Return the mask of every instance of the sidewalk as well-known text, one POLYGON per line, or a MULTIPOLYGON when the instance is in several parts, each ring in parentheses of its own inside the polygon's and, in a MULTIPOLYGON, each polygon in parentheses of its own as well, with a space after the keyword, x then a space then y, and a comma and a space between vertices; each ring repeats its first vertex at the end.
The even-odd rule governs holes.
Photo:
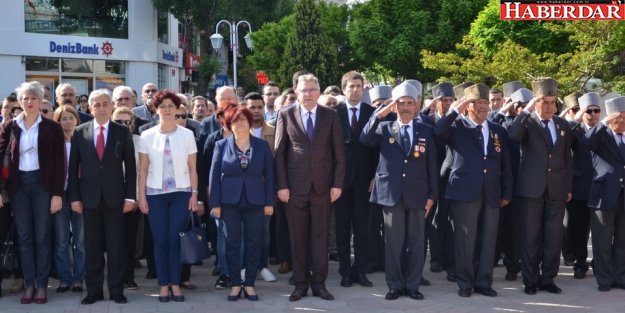
MULTIPOLYGON (((242 298, 236 302, 226 302, 228 290, 215 290, 213 286, 216 278, 209 275, 213 264, 212 259, 200 267, 192 267, 192 282, 198 286, 197 290, 185 291, 186 303, 159 303, 156 297, 158 290, 155 280, 145 280, 146 267, 136 271, 139 290, 125 292, 129 303, 122 306, 107 300, 88 306, 80 305, 80 301, 87 293, 75 294, 70 292, 58 295, 55 291, 58 281, 50 279, 49 302, 45 305, 23 305, 19 303, 20 295, 9 294, 8 287, 12 283, 12 279, 5 279, 4 284, 3 296, 0 300, 0 313, 12 313, 39 312, 43 313, 104 312, 174 312, 178 313, 191 312, 245 312, 266 313, 289 312, 353 312, 358 313, 373 312, 377 313, 388 312, 440 312, 449 313, 472 312, 581 312, 620 313, 625 312, 625 289, 613 289, 609 292, 599 292, 591 269, 584 280, 573 279, 571 267, 561 266, 560 275, 555 281, 563 290, 563 294, 555 295, 540 291, 534 297, 524 294, 521 278, 515 282, 504 281, 505 267, 496 267, 493 287, 499 294, 496 298, 490 298, 475 294, 469 298, 462 298, 457 295, 457 285, 446 281, 446 273, 431 273, 427 262, 424 276, 432 282, 431 286, 419 288, 426 298, 422 301, 416 301, 404 296, 392 302, 384 299, 387 290, 384 280, 384 274, 380 272, 368 275, 374 286, 367 288, 356 285, 350 288, 344 288, 339 286, 338 263, 330 261, 330 273, 327 283, 328 290, 335 296, 336 301, 325 301, 310 295, 297 302, 288 302, 288 296, 294 287, 287 284, 289 275, 277 275, 278 281, 271 283, 258 281, 256 286, 261 301, 252 302, 242 298)), ((272 266, 272 271, 277 274, 277 268, 272 266)))

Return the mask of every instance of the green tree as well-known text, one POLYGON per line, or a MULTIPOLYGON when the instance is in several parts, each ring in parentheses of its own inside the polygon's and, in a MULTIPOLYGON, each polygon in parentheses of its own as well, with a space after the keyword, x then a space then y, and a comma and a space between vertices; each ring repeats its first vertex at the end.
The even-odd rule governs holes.
POLYGON ((340 79, 340 71, 336 68, 337 52, 331 41, 324 33, 321 26, 322 9, 316 0, 302 0, 295 6, 295 31, 288 36, 279 72, 283 86, 290 86, 283 81, 295 72, 299 70, 305 69, 314 73, 318 78, 321 86, 333 84, 340 79))

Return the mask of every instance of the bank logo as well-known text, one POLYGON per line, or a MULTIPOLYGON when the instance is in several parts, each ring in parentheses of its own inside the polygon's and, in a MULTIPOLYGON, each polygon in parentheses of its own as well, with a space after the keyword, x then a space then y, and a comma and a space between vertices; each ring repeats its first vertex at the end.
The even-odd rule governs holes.
POLYGON ((103 54, 107 57, 111 55, 114 49, 113 48, 112 43, 111 43, 107 41, 103 43, 101 49, 103 54))
POLYGON ((100 55, 100 49, 104 56, 108 57, 113 54, 113 44, 107 41, 102 43, 102 47, 99 47, 95 44, 86 45, 82 43, 78 42, 72 43, 73 42, 61 43, 53 41, 49 41, 49 52, 53 53, 66 54, 95 55, 100 55))

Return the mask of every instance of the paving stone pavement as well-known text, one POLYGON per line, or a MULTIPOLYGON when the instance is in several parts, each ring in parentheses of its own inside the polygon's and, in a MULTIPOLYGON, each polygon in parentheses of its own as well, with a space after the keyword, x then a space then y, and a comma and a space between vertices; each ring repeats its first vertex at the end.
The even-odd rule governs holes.
POLYGON ((287 284, 289 274, 281 275, 277 274, 277 267, 271 268, 278 278, 276 282, 257 281, 257 290, 261 301, 252 302, 242 298, 236 302, 226 301, 228 290, 217 290, 213 287, 216 277, 211 277, 212 259, 192 269, 192 281, 199 287, 195 291, 185 291, 186 303, 159 303, 157 299, 158 288, 155 280, 145 280, 146 268, 136 270, 139 289, 135 291, 125 291, 129 304, 119 305, 107 300, 88 306, 80 305, 80 301, 87 293, 75 294, 71 292, 60 294, 54 293, 58 282, 51 278, 49 289, 49 302, 44 305, 31 304, 23 305, 19 303, 20 295, 9 294, 8 288, 13 279, 4 279, 3 296, 0 300, 0 313, 36 313, 113 312, 117 313, 158 312, 184 313, 189 312, 243 312, 266 313, 289 312, 340 312, 353 313, 419 312, 428 313, 503 312, 574 312, 625 313, 625 289, 613 289, 609 292, 599 292, 591 269, 584 280, 573 279, 572 267, 562 266, 556 282, 563 290, 563 294, 555 295, 539 291, 537 295, 530 296, 523 293, 522 281, 510 282, 504 280, 505 268, 500 266, 495 269, 493 288, 500 294, 496 297, 490 298, 475 294, 469 298, 462 298, 457 295, 457 287, 454 283, 446 282, 445 273, 432 273, 426 264, 425 277, 431 281, 433 285, 419 288, 426 298, 422 301, 416 301, 404 296, 394 301, 385 301, 384 296, 387 291, 383 273, 379 272, 368 275, 375 285, 371 289, 355 285, 350 288, 339 287, 338 263, 330 261, 330 274, 327 283, 328 290, 335 295, 336 301, 325 301, 310 295, 297 302, 288 302, 288 296, 294 287, 287 284))

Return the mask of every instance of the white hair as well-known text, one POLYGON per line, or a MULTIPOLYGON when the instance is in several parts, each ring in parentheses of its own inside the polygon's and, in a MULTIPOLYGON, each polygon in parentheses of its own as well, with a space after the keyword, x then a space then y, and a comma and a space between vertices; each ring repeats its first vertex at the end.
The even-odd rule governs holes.
POLYGON ((69 89, 73 90, 73 91, 76 96, 77 91, 75 87, 72 85, 68 83, 62 83, 57 86, 55 90, 55 93, 57 96, 61 94, 63 89, 69 88, 69 89))
POLYGON ((94 99, 104 96, 108 97, 108 100, 112 102, 111 93, 108 89, 98 89, 91 92, 88 99, 88 102, 90 106, 93 104, 94 99))
POLYGON ((123 91, 125 91, 129 93, 129 97, 133 97, 134 95, 132 88, 125 86, 121 85, 123 86, 118 86, 113 89, 112 95, 112 99, 114 100, 118 99, 123 91))
POLYGON ((18 102, 21 102, 22 97, 27 93, 33 94, 38 98, 41 100, 43 99, 45 93, 44 86, 40 83, 36 81, 33 81, 29 82, 23 82, 19 87, 15 89, 16 95, 17 93, 18 102))

